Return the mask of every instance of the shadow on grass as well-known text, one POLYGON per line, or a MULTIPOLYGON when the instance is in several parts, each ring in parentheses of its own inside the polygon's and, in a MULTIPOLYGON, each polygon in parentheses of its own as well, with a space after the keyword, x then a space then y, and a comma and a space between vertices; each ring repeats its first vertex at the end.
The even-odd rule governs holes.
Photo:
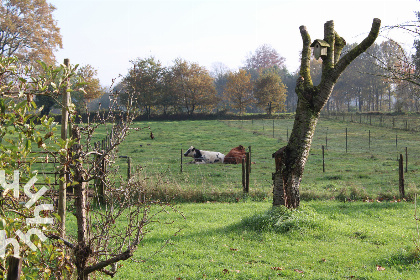
POLYGON ((378 264, 379 263, 383 264, 383 266, 392 267, 401 272, 411 268, 411 269, 415 268, 418 269, 420 265, 420 256, 418 251, 412 250, 410 251, 401 251, 397 253, 390 255, 389 257, 378 260, 378 264))
POLYGON ((239 222, 233 223, 228 225, 206 230, 197 229, 193 232, 187 233, 189 226, 182 230, 180 235, 169 237, 155 236, 143 241, 152 243, 157 242, 162 242, 169 238, 176 240, 194 238, 211 238, 215 236, 228 235, 238 236, 245 234, 250 238, 261 239, 261 233, 268 232, 273 232, 277 234, 296 236, 300 238, 307 233, 317 232, 318 233, 326 230, 329 226, 325 222, 325 215, 316 213, 312 207, 303 206, 297 210, 291 210, 281 205, 281 207, 273 207, 265 211, 261 211, 251 216, 242 218, 239 222))

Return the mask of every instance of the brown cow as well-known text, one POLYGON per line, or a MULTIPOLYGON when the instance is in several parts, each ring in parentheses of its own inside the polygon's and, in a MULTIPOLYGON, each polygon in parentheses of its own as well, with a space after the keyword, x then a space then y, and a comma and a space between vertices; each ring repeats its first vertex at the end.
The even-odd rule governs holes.
POLYGON ((223 163, 232 164, 239 164, 241 163, 243 158, 245 158, 245 152, 246 154, 245 148, 241 145, 239 145, 239 146, 232 149, 231 150, 225 157, 223 163))

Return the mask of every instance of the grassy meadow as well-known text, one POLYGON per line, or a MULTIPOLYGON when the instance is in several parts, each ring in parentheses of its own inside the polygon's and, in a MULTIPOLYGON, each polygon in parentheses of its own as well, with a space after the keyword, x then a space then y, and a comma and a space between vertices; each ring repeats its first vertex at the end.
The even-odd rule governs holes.
MULTIPOLYGON (((131 157, 135 179, 145 187, 152 198, 172 201, 179 213, 171 212, 160 217, 160 223, 153 223, 147 228, 148 232, 133 260, 124 262, 113 279, 409 279, 420 279, 418 235, 413 198, 420 180, 417 175, 420 163, 417 133, 332 120, 319 120, 301 186, 302 208, 294 211, 271 208, 272 174, 275 167, 271 154, 286 144, 293 125, 293 119, 275 119, 277 120, 139 122, 134 126, 145 129, 131 132, 127 139, 119 148, 119 155, 131 157), (249 196, 242 193, 240 165, 206 164, 188 164, 189 158, 184 158, 181 172, 181 149, 185 152, 191 145, 204 150, 218 151, 226 154, 231 148, 241 145, 252 148, 252 170, 249 196), (408 147, 408 171, 405 175, 407 201, 398 201, 398 156, 408 147), (322 166, 322 145, 325 145, 325 173, 322 166), (150 138, 150 130, 154 133, 155 139, 150 138), (346 128, 347 132, 347 153, 346 148, 346 128)), ((126 159, 115 159, 123 178, 127 171, 126 159)), ((69 234, 75 233, 74 215, 68 214, 69 234)), ((103 138, 112 127, 95 132, 95 141, 103 138)))
POLYGON ((378 203, 323 201, 304 202, 301 210, 291 212, 283 208, 273 211, 269 202, 247 202, 234 203, 188 203, 179 205, 178 210, 184 213, 185 219, 174 213, 162 218, 162 222, 154 224, 132 261, 125 262, 114 278, 119 279, 357 279, 420 279, 418 256, 413 241, 417 233, 413 217, 414 207, 412 203, 378 203), (173 225, 164 225, 163 221, 174 221, 173 225), (174 235, 178 228, 182 230, 174 235), (161 248, 168 241, 167 245, 161 248))
MULTIPOLYGON (((192 160, 184 157, 181 171, 181 149, 185 152, 191 145, 204 150, 218 151, 227 154, 230 149, 240 145, 247 148, 251 145, 252 157, 252 171, 250 177, 250 197, 260 201, 271 197, 272 185, 272 174, 275 168, 272 153, 285 145, 293 125, 293 119, 277 119, 273 120, 221 121, 207 121, 140 122, 135 125, 145 130, 133 131, 119 148, 119 155, 130 156, 132 165, 138 167, 141 172, 137 174, 148 186, 149 191, 161 199, 170 198, 179 202, 232 201, 242 197, 241 165, 214 164, 210 165, 187 164, 192 160), (149 136, 150 130, 155 135, 153 141, 149 136)), ((420 147, 417 143, 419 138, 417 133, 332 120, 321 119, 318 124, 301 186, 301 195, 303 200, 322 199, 354 200, 373 199, 388 200, 398 196, 398 156, 403 153, 405 163, 405 151, 407 147, 408 161, 405 177, 406 195, 412 199, 420 182, 420 178, 416 176, 420 163, 420 147), (323 172, 322 145, 324 145, 325 172, 323 172)), ((122 175, 127 173, 126 159, 116 159, 122 175)), ((102 139, 107 131, 103 131, 96 134, 97 139, 102 139)))

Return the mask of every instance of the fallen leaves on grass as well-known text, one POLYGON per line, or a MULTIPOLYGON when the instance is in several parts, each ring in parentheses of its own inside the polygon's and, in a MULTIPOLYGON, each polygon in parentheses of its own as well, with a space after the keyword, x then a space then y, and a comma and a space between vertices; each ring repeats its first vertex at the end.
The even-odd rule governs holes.
POLYGON ((378 271, 384 271, 385 269, 385 268, 379 265, 376 265, 377 272, 378 271))
POLYGON ((305 272, 297 269, 293 270, 299 273, 303 273, 305 272))
POLYGON ((283 270, 283 268, 279 267, 271 267, 271 269, 276 271, 281 270, 283 270))

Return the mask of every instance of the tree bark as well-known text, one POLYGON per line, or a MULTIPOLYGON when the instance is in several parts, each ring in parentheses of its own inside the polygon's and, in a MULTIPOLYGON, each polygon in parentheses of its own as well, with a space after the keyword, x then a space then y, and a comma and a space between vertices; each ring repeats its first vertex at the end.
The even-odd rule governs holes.
POLYGON ((87 211, 88 207, 87 202, 87 183, 84 182, 85 172, 81 158, 82 148, 80 144, 80 131, 77 125, 74 125, 72 129, 72 137, 75 141, 71 150, 73 156, 72 159, 72 165, 74 182, 77 182, 74 187, 75 193, 75 202, 77 225, 77 244, 74 249, 75 259, 75 263, 77 270, 78 280, 88 280, 90 276, 85 272, 88 262, 88 260, 92 252, 90 247, 87 243, 88 239, 88 234, 87 211))
MULTIPOLYGON (((327 51, 327 55, 323 57, 322 77, 319 85, 314 86, 310 75, 311 44, 311 40, 305 26, 300 26, 300 31, 303 43, 300 72, 300 77, 298 78, 295 91, 298 97, 298 101, 293 129, 287 145, 280 156, 281 160, 280 170, 283 181, 282 188, 283 186, 284 199, 273 199, 273 206, 277 206, 282 204, 289 208, 295 208, 299 207, 300 201, 299 189, 305 165, 308 158, 314 133, 322 108, 326 104, 339 77, 348 65, 358 56, 367 50, 374 42, 379 34, 380 24, 380 19, 374 19, 369 35, 358 45, 340 58, 341 53, 346 43, 344 39, 338 35, 334 29, 334 25, 333 21, 326 22, 324 26, 324 41, 328 42, 330 46, 327 51)), ((280 184, 274 186, 273 194, 278 194, 281 190, 280 184)))

